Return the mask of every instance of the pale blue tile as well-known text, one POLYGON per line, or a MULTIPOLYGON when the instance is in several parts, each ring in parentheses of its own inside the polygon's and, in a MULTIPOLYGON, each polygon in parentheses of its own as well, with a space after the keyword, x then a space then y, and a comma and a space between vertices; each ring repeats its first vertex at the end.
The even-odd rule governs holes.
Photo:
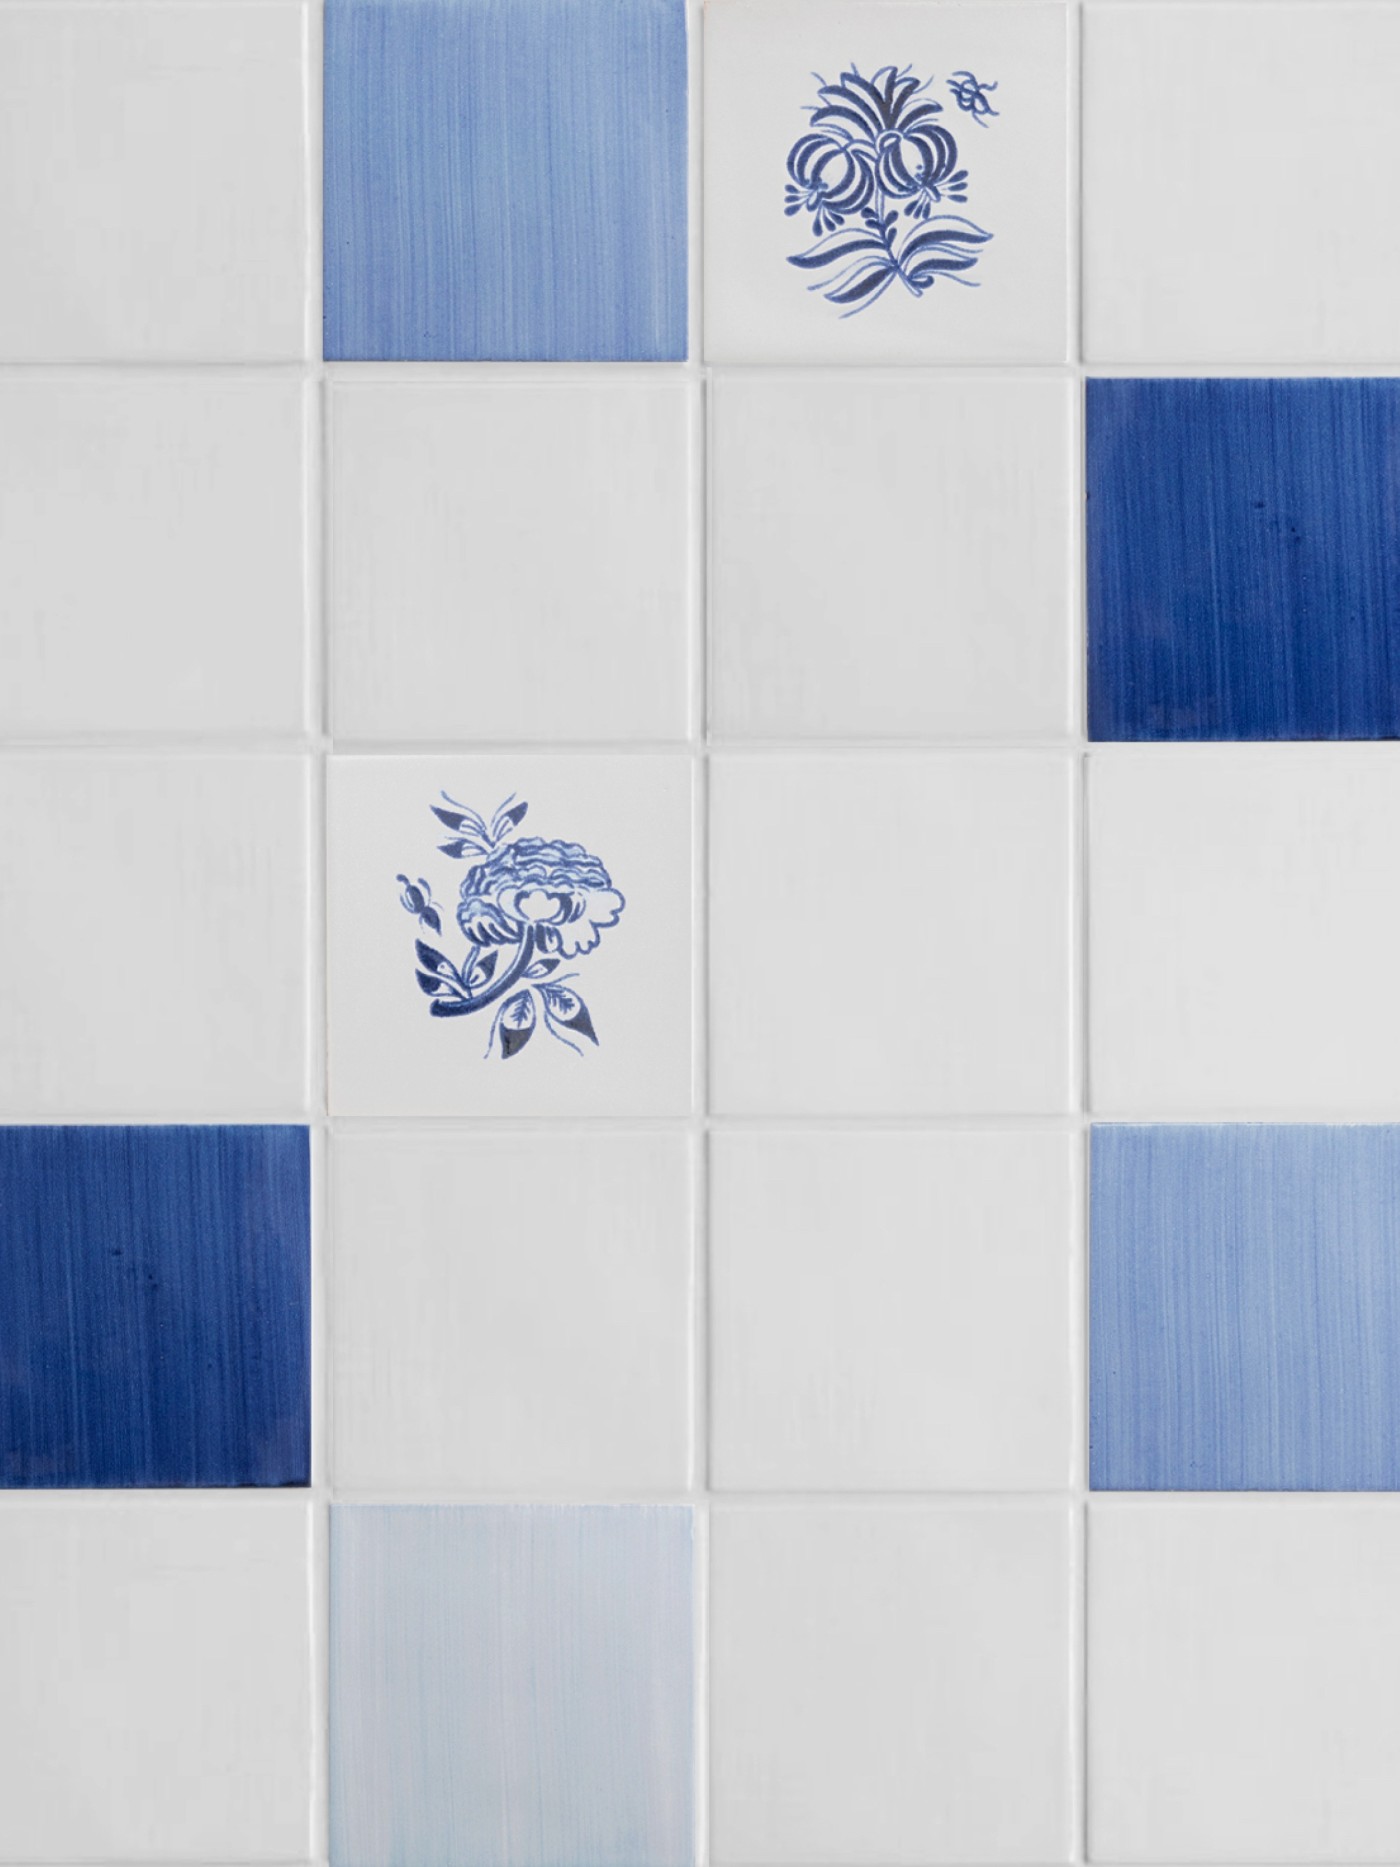
POLYGON ((339 1506, 332 1513, 331 1616, 331 1854, 336 1867, 688 1867, 693 1857, 692 1514, 680 1507, 555 1507, 339 1506))
POLYGON ((325 11, 324 198, 324 355, 331 359, 665 360, 685 357, 687 325, 687 50, 684 0, 328 0, 325 11))
POLYGON ((1185 1490, 1400 1490, 1400 1127, 1105 1125, 1093 1130, 1091 1192, 1091 1484, 1098 1489, 1185 1490))

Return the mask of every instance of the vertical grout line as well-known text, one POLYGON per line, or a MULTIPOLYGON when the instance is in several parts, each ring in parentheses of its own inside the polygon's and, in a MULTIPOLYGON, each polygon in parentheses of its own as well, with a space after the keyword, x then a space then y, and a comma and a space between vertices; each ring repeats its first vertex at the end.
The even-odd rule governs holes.
POLYGON ((709 821, 710 650, 709 646, 711 385, 704 357, 703 169, 704 73, 704 0, 688 0, 689 56, 688 119, 691 216, 689 230, 691 340, 687 371, 697 386, 696 447, 693 451, 691 664, 693 685, 691 724, 694 838, 694 1022, 692 1213, 693 1286, 692 1351, 694 1546, 695 1679, 694 1684, 694 1847, 699 1867, 709 1862, 711 1843, 710 1734, 710 1641, 711 1329, 709 1229, 710 1121, 709 821))
POLYGON ((327 903, 326 819, 329 676, 326 533, 329 445, 324 365, 321 356, 322 268, 322 135, 324 0, 309 0, 304 16, 307 202, 305 379, 310 412, 307 441, 306 614, 312 822, 309 857, 313 941, 307 978, 310 1044, 313 1061, 310 1112, 313 1137, 313 1313, 315 1320, 313 1403, 315 1421, 311 1497, 313 1705, 311 1861, 329 1861, 329 1501, 332 1453, 333 1336, 330 1265, 333 1212, 331 1188, 332 1147, 328 1114, 328 1010, 326 997, 327 903))
POLYGON ((1088 1533, 1089 1183, 1091 1079, 1088 889, 1089 866, 1086 558, 1084 521, 1086 489, 1085 430, 1083 228, 1084 224, 1084 0, 1068 10, 1069 299, 1074 407, 1072 422, 1072 571, 1076 749, 1074 800, 1074 985, 1077 1104, 1073 1240, 1073 1421, 1072 1474, 1074 1493, 1071 1586, 1071 1845, 1076 1863, 1089 1861, 1089 1747, 1088 1660, 1089 1616, 1088 1533))

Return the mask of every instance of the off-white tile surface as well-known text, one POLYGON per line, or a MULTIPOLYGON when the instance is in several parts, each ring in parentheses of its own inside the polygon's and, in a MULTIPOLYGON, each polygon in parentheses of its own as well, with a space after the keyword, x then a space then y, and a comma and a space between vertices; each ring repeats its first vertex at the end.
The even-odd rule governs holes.
POLYGON ((692 1106, 692 760, 679 755, 344 757, 331 759, 329 777, 329 989, 331 1109, 335 1115, 686 1115, 692 1106), (442 938, 425 936, 459 963, 467 951, 455 917, 469 861, 449 860, 439 850, 450 834, 430 813, 444 792, 489 816, 511 793, 530 807, 519 834, 576 843, 601 861, 626 904, 615 924, 603 928, 593 949, 568 959, 563 969, 589 1009, 598 1039, 575 1054, 541 1030, 510 1060, 486 1053, 492 1020, 482 1013, 436 1019, 415 980, 415 936, 424 933, 400 904, 399 873, 431 882, 441 912, 442 938))
POLYGON ((889 376, 864 373, 771 378, 721 374, 712 393, 711 599, 714 672, 711 715, 718 734, 766 737, 1031 737, 1066 733, 1070 715, 1071 386, 1064 380, 889 376))
POLYGON ((1015 1507, 720 1506, 711 1521, 713 1853, 721 1864, 835 1863, 1050 1862, 1067 1858, 1069 1793, 1068 1510, 1054 1505, 1015 1507))
POLYGON ((1172 748, 1095 753, 1090 760, 1090 990, 1093 1105, 1100 1113, 1146 1115, 1325 1111, 1336 1119, 1400 1104, 1400 973, 1393 962, 1400 914, 1395 826, 1400 813, 1400 754, 1393 749, 1333 747, 1172 748))
POLYGON ((1400 222, 1377 208, 1400 188, 1400 117, 1393 108, 1393 75, 1400 62, 1400 7, 1336 0, 1299 4, 1091 5, 1085 8, 1084 95, 1084 303, 1087 356, 1104 362, 1358 362, 1395 358, 1400 317, 1400 222))
MULTIPOLYGON (((1062 361, 1067 345, 1068 68, 1065 7, 1061 4, 928 4, 903 0, 710 0, 705 9, 704 273, 706 358, 712 362, 1062 361), (917 299, 898 283, 852 317, 808 287, 819 277, 787 263, 814 244, 811 217, 784 214, 788 151, 807 130, 821 80, 835 81, 853 62, 866 77, 891 64, 928 78, 970 177, 968 199, 935 210, 965 216, 991 235, 967 284, 945 276, 917 299), (980 124, 956 107, 946 88, 947 76, 960 68, 997 83, 999 118, 980 124)), ((828 536, 838 513, 814 513, 815 537, 828 536)))
POLYGON ((688 1481, 692 1167, 685 1134, 370 1132, 341 1130, 333 1148, 335 1482, 342 1487, 535 1493, 682 1489, 688 1481))
POLYGON ((1053 1113, 1068 1108, 1070 1092, 1072 760, 1049 753, 721 754, 710 766, 712 1104, 720 1113, 825 1114, 1053 1113))
POLYGON ((1400 1852, 1400 1801, 1393 1760, 1400 1746, 1400 1612, 1393 1580, 1400 1563, 1400 1508, 1330 1501, 1321 1510, 1307 1503, 1221 1501, 1093 1509, 1089 1535, 1090 1848, 1094 1860, 1122 1862, 1332 1862, 1392 1859, 1400 1852))
POLYGON ((335 729, 349 738, 500 741, 685 738, 688 728, 691 646, 693 389, 683 382, 601 377, 588 383, 336 382, 331 395, 331 601, 335 729))
POLYGON ((1071 1446, 1069 1337, 1074 1143, 1066 1133, 720 1133, 712 1138, 710 1219, 713 1481, 721 1488, 780 1490, 1052 1489, 1068 1483, 1071 1446))
POLYGON ((299 357, 304 354, 308 263, 306 213, 305 21, 300 7, 282 0, 197 5, 44 2, 0 7, 0 248, 5 254, 6 289, 0 297, 0 360, 239 360, 299 357))
POLYGON ((307 1071, 307 765, 298 757, 168 757, 93 753, 0 757, 0 822, 5 825, 6 885, 0 896, 0 1114, 16 1120, 49 1116, 293 1118, 305 1110, 307 1071))
POLYGON ((304 389, 287 377, 112 376, 13 376, 0 381, 0 732, 26 736, 154 731, 295 733, 304 727, 305 625, 303 483, 304 389))
POLYGON ((137 1498, 91 1505, 8 1502, 0 1514, 0 1826, 0 1859, 11 1862, 140 1861, 292 1861, 310 1858, 312 1750, 310 1561, 308 1508, 287 1500, 208 1505, 137 1498))

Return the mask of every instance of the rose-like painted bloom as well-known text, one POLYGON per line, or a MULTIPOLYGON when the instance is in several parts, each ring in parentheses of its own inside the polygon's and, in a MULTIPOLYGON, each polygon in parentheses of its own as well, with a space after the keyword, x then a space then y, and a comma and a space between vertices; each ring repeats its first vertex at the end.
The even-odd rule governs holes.
POLYGON ((871 196, 874 184, 872 153, 867 146, 857 146, 833 136, 813 133, 800 138, 789 153, 787 167, 791 180, 785 188, 785 214, 791 216, 805 210, 813 215, 813 231, 819 236, 842 225, 846 215, 865 206, 871 196))
POLYGON ((577 843, 528 837, 495 850, 485 861, 472 867, 463 880, 457 919, 464 936, 478 946, 517 945, 530 931, 537 951, 570 956, 586 952, 597 946, 602 929, 616 923, 626 903, 601 862, 577 843))
POLYGON ((880 186, 890 197, 909 200, 905 212, 916 219, 927 219, 934 205, 945 198, 958 201, 966 200, 967 172, 957 168, 958 150, 953 134, 938 124, 928 123, 911 130, 883 131, 878 144, 877 178, 880 186))

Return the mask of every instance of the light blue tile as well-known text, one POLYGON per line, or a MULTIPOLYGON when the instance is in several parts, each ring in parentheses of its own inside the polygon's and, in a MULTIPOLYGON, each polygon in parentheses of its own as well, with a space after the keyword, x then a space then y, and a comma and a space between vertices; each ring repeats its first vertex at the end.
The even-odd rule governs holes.
POLYGON ((1106 1126, 1093 1131, 1091 1191, 1091 1483, 1095 1489, 1188 1490, 1400 1490, 1400 1126, 1106 1126))
POLYGON ((324 355, 331 359, 665 360, 685 357, 687 316, 687 55, 684 0, 327 0, 325 16, 324 197, 324 355))
POLYGON ((336 1867, 688 1867, 693 1857, 692 1606, 692 1515, 680 1507, 341 1507, 332 1512, 331 1617, 331 1855, 336 1867))

